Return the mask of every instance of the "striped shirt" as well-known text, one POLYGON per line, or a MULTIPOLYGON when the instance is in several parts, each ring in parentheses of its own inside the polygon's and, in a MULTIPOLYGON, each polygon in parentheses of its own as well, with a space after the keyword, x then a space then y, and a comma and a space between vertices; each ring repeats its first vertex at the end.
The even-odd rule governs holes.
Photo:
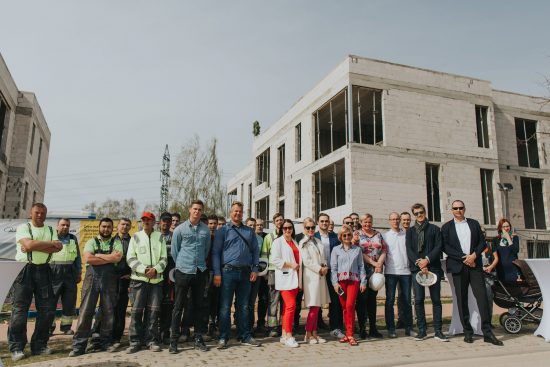
POLYGON ((339 245, 332 250, 331 259, 331 281, 333 285, 337 285, 338 281, 347 280, 360 281, 362 285, 366 285, 367 281, 362 252, 360 247, 353 245, 347 250, 341 245, 339 245))

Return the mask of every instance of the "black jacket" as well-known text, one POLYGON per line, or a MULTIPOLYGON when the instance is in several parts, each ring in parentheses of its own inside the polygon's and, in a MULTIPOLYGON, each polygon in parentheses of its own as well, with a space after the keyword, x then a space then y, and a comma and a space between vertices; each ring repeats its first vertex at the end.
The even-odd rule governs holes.
POLYGON ((440 229, 435 224, 428 223, 428 224, 425 230, 424 241, 424 248, 422 252, 419 252, 418 245, 418 236, 413 224, 406 232, 406 243, 407 255, 411 272, 416 272, 420 270, 418 266, 415 263, 417 259, 428 257, 429 261, 428 269, 432 272, 441 273, 441 264, 440 260, 442 249, 442 241, 440 229))
POLYGON ((463 263, 463 257, 474 252, 476 253, 475 267, 480 270, 482 269, 482 257, 481 255, 486 246, 481 230, 480 224, 475 219, 466 218, 468 224, 471 232, 471 241, 469 254, 464 254, 462 250, 456 230, 454 219, 444 224, 441 229, 443 241, 443 250, 447 255, 446 266, 447 272, 455 274, 460 273, 465 265, 463 263))

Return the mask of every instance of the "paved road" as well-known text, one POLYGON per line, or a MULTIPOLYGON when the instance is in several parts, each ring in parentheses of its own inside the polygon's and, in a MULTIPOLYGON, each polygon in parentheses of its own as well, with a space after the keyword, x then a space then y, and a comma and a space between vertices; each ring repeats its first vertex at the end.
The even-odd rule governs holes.
POLYGON ((195 351, 190 344, 182 344, 182 351, 177 355, 170 355, 166 349, 159 353, 143 351, 130 355, 123 352, 113 353, 96 353, 73 358, 65 358, 26 365, 28 366, 61 367, 69 366, 108 367, 186 366, 206 365, 211 366, 278 366, 342 366, 464 366, 466 362, 470 365, 481 366, 519 366, 524 363, 528 367, 550 366, 550 344, 528 332, 515 336, 505 334, 497 327, 496 334, 505 343, 504 347, 497 347, 483 342, 482 338, 476 336, 474 344, 467 344, 462 341, 462 337, 454 337, 446 344, 432 338, 419 342, 407 337, 400 331, 399 338, 391 340, 362 341, 356 348, 332 339, 325 345, 309 345, 301 344, 299 348, 293 349, 282 346, 273 338, 263 339, 264 345, 258 348, 244 347, 232 339, 229 349, 220 351, 214 348, 214 343, 209 343, 213 348, 205 353, 195 351))

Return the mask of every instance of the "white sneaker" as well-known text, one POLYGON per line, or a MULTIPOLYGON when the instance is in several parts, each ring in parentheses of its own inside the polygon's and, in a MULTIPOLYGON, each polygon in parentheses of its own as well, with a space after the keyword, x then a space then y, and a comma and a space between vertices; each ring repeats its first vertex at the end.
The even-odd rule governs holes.
POLYGON ((322 337, 317 337, 316 339, 318 344, 326 343, 327 342, 326 339, 320 338, 322 337))
POLYGON ((332 336, 339 340, 345 337, 345 336, 340 329, 335 329, 331 331, 330 334, 332 336))
POLYGON ((286 344, 286 339, 287 341, 286 337, 282 336, 280 338, 280 343, 284 345, 286 344))
POLYGON ((286 338, 285 345, 285 346, 293 348, 299 347, 299 346, 294 337, 289 337, 291 338, 286 338))

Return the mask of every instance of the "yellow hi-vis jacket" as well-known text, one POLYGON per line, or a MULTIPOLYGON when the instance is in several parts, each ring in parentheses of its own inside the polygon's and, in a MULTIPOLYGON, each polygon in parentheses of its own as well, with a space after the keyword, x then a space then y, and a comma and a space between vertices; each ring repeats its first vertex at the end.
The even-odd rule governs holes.
POLYGON ((133 235, 130 241, 127 253, 127 262, 132 271, 131 279, 155 284, 160 283, 163 279, 163 272, 167 264, 167 254, 166 245, 159 231, 153 231, 149 237, 142 229, 133 235), (146 269, 151 267, 156 269, 156 276, 153 278, 146 278, 145 273, 146 269))

